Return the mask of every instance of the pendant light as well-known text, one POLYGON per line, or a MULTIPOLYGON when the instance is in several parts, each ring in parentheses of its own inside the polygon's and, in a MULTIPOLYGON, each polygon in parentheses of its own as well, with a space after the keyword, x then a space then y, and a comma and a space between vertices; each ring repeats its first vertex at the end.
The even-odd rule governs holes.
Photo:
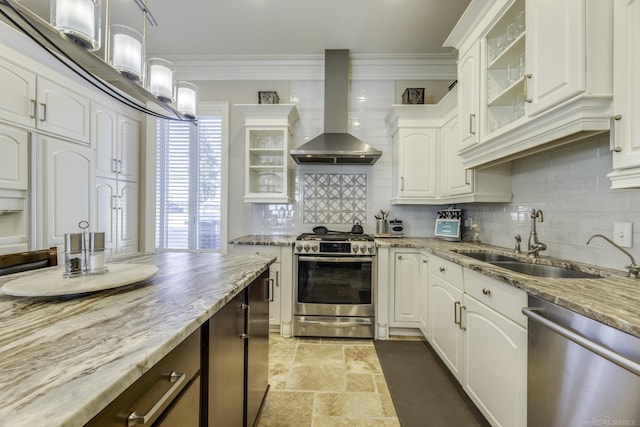
POLYGON ((175 66, 170 62, 161 58, 150 58, 148 61, 147 75, 148 73, 147 84, 147 89, 160 100, 166 103, 170 103, 174 101, 174 82, 175 66))
POLYGON ((117 24, 110 26, 109 63, 124 76, 138 83, 143 81, 144 53, 144 44, 142 34, 127 26, 117 24))
POLYGON ((194 84, 184 81, 178 81, 176 84, 176 110, 183 116, 190 119, 196 119, 197 88, 194 84))
POLYGON ((73 41, 90 51, 95 51, 99 49, 101 44, 100 36, 101 20, 101 13, 100 0, 51 0, 51 24, 73 41))

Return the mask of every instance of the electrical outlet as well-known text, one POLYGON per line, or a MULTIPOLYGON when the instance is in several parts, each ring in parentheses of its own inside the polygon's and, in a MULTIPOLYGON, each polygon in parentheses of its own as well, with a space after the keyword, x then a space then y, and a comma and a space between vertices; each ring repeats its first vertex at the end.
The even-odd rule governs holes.
POLYGON ((613 241, 621 247, 630 248, 632 247, 632 223, 628 222, 614 222, 613 229, 613 241))

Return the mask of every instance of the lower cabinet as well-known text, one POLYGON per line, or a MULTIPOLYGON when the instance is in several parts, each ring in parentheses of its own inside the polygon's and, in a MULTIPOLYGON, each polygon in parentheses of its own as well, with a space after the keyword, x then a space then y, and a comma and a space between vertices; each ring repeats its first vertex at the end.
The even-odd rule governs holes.
POLYGON ((233 252, 258 253, 275 256, 278 259, 269 267, 269 324, 272 331, 278 331, 284 336, 292 336, 291 326, 292 286, 293 279, 292 275, 293 269, 293 250, 291 246, 250 245, 235 244, 231 247, 233 252))
POLYGON ((416 252, 404 252, 396 251, 394 258, 393 271, 394 285, 392 294, 393 302, 391 306, 392 310, 392 319, 391 326, 400 327, 410 327, 417 328, 419 323, 419 298, 417 298, 419 293, 421 277, 420 258, 420 253, 416 252))
POLYGON ((527 325, 525 317, 520 313, 521 308, 527 305, 527 296, 525 292, 491 278, 438 257, 431 256, 429 260, 430 266, 429 291, 429 324, 431 345, 444 363, 461 384, 467 394, 493 426, 526 426, 527 325))
POLYGON ((462 380, 462 330, 460 324, 460 309, 463 297, 462 268, 458 265, 436 257, 430 257, 429 298, 429 322, 431 334, 431 345, 444 363, 458 380, 462 380))
POLYGON ((269 290, 268 273, 266 272, 244 291, 239 294, 214 315, 203 329, 203 334, 207 336, 203 350, 203 377, 207 379, 203 386, 203 400, 202 415, 210 427, 254 426, 268 388, 268 336, 269 290))

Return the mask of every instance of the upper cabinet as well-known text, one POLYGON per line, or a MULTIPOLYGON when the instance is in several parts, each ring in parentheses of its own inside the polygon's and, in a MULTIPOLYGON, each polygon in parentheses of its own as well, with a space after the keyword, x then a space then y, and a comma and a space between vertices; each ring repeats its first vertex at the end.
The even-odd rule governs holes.
POLYGON ((612 2, 591 0, 500 0, 488 1, 473 0, 444 45, 456 47, 459 51, 458 76, 461 93, 458 109, 460 120, 461 157, 466 168, 486 167, 581 139, 587 136, 609 130, 609 121, 612 96, 612 2), (479 98, 479 107, 474 103, 479 98))
POLYGON ((134 118, 126 116, 100 104, 92 102, 91 109, 93 141, 96 149, 96 174, 103 177, 135 182, 138 182, 138 171, 140 136, 140 122, 134 118))
POLYGON ((89 144, 90 132, 90 122, 89 99, 52 80, 21 67, 12 62, 0 57, 0 91, 3 95, 0 99, 0 118, 18 125, 36 129, 54 135, 71 139, 84 144, 89 144))
POLYGON ((640 82, 638 78, 640 74, 640 0, 614 0, 614 97, 613 114, 611 118, 610 143, 610 148, 613 152, 613 172, 608 175, 612 183, 610 188, 635 188, 640 187, 640 82))
POLYGON ((295 104, 242 104, 234 106, 245 115, 245 134, 246 156, 245 189, 244 201, 256 203, 290 203, 292 199, 292 190, 293 186, 289 151, 293 125, 299 118, 295 104))
POLYGON ((484 202, 511 202, 510 163, 476 171, 465 169, 457 152, 464 143, 460 138, 460 127, 467 125, 460 122, 456 106, 459 99, 456 86, 438 104, 426 105, 393 105, 385 120, 390 124, 393 144, 392 200, 391 204, 412 204, 435 205, 455 203, 484 202))

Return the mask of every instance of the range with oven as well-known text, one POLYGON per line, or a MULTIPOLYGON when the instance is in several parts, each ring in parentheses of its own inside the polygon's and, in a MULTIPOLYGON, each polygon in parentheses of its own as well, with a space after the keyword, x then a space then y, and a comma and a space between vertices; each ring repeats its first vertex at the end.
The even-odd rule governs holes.
POLYGON ((365 234, 335 232, 319 233, 305 233, 299 236, 294 245, 294 297, 293 336, 342 337, 373 338, 375 321, 374 304, 376 275, 375 260, 376 250, 373 237, 365 234))

